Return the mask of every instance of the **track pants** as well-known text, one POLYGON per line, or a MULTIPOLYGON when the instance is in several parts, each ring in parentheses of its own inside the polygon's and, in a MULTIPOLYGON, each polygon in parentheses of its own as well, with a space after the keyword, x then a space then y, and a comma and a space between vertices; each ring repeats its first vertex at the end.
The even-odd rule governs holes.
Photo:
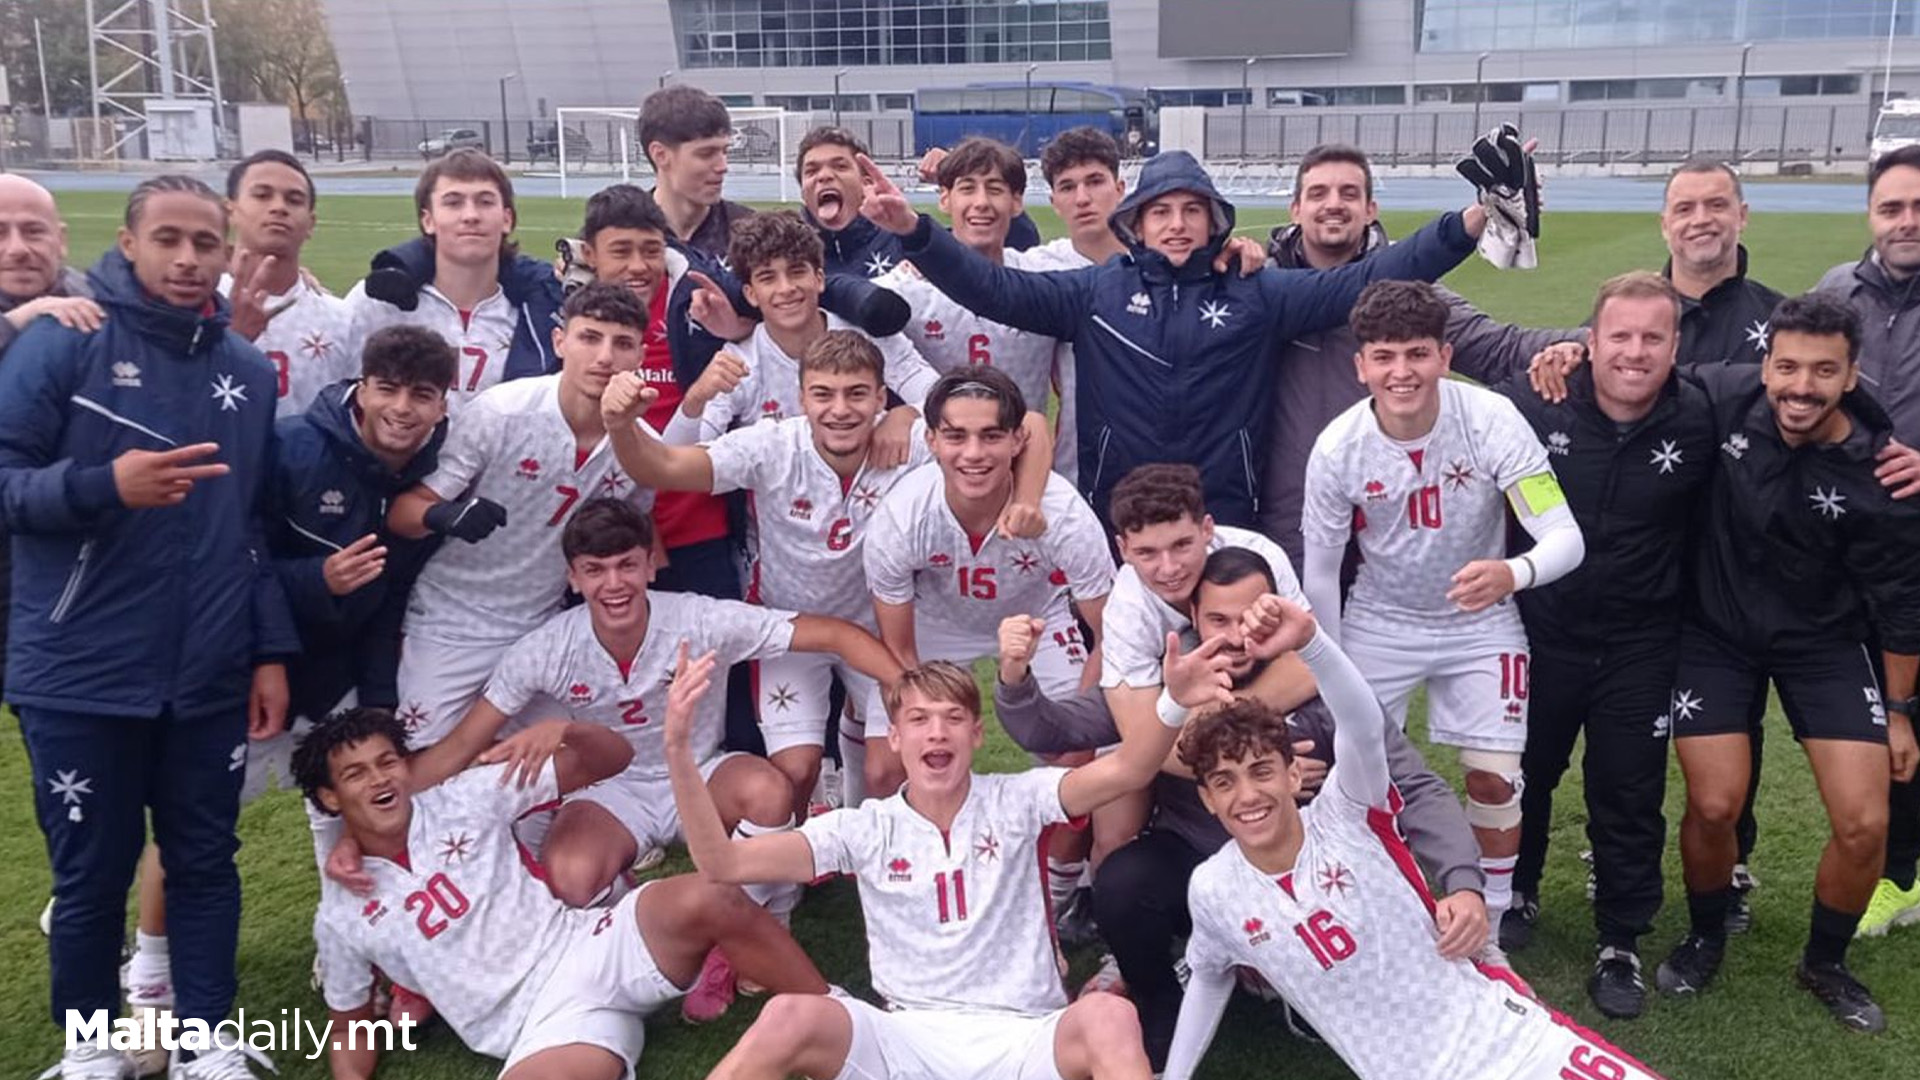
POLYGON ((235 961, 241 905, 235 828, 247 755, 246 713, 243 703, 224 714, 187 718, 165 712, 154 718, 109 717, 27 707, 17 710, 32 766, 35 808, 52 866, 54 904, 50 940, 52 1017, 63 1026, 67 1010, 119 1012, 118 972, 125 931, 128 892, 147 837, 148 810, 164 867, 176 1017, 215 1023, 227 1017, 236 993, 235 961))
POLYGON ((1554 790, 1568 766, 1576 739, 1584 728, 1587 740, 1582 769, 1596 878, 1595 917, 1600 943, 1628 949, 1649 929, 1662 900, 1661 859, 1666 830, 1662 811, 1668 755, 1668 714, 1677 652, 1673 639, 1611 645, 1600 650, 1560 651, 1549 641, 1533 638, 1531 715, 1525 753, 1522 836, 1514 890, 1537 895, 1548 848, 1554 790))
POLYGON ((1151 828, 1107 857, 1095 877, 1092 892, 1094 918, 1118 965, 1140 1019, 1146 1050, 1155 1073, 1164 1070, 1183 994, 1174 969, 1174 944, 1193 930, 1187 901, 1189 876, 1208 856, 1172 832, 1151 828))

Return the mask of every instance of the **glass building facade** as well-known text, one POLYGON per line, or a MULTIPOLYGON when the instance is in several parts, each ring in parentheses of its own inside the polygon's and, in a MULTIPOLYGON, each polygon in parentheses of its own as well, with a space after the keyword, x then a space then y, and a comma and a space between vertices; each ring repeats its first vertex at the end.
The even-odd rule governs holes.
POLYGON ((1885 38, 1891 14, 1896 36, 1910 39, 1920 34, 1920 0, 1419 0, 1417 45, 1422 52, 1636 47, 1845 38, 1885 38))
POLYGON ((678 56, 683 68, 856 67, 1110 60, 1111 44, 1108 2, 1071 0, 670 0, 678 56))

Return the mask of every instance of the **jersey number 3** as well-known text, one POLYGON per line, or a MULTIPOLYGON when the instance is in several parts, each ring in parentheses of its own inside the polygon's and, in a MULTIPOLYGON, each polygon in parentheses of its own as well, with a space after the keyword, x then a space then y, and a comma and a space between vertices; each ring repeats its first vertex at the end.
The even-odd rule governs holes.
POLYGON ((435 873, 427 882, 424 888, 408 895, 404 902, 405 911, 417 911, 417 926, 425 939, 431 940, 447 929, 451 921, 465 915, 470 908, 469 900, 454 882, 443 873, 435 873))

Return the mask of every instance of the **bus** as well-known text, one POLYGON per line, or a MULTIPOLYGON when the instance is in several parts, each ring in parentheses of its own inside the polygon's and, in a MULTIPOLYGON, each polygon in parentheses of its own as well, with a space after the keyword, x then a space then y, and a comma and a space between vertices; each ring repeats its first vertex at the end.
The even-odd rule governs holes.
POLYGON ((1015 147, 1023 157, 1034 158, 1055 135, 1070 128, 1090 125, 1112 134, 1125 157, 1146 157, 1158 152, 1158 110, 1146 90, 1081 82, 1019 82, 973 83, 962 87, 921 89, 915 94, 914 129, 916 152, 923 153, 934 147, 951 147, 969 136, 986 136, 1015 147))

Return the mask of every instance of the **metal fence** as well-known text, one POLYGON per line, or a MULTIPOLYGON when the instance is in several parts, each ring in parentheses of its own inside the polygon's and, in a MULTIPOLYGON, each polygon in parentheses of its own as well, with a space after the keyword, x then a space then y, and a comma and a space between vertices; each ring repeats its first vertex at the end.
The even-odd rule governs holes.
MULTIPOLYGON (((1382 167, 1448 165, 1479 130, 1508 119, 1539 140, 1539 161, 1556 166, 1659 167, 1698 153, 1786 171, 1866 162, 1874 117, 1870 103, 1857 101, 1821 104, 1580 104, 1389 107, 1270 108, 1212 108, 1205 110, 1203 156, 1210 161, 1272 164, 1297 160, 1307 149, 1325 142, 1347 142, 1362 148, 1382 167)), ((421 161, 462 145, 476 146, 512 164, 557 167, 561 139, 571 166, 587 171, 647 168, 630 120, 575 116, 562 131, 553 119, 444 118, 406 119, 367 117, 318 118, 293 124, 295 151, 321 161, 421 161)), ((99 161, 99 131, 85 118, 46 120, 18 111, 0 122, 0 151, 13 166, 99 161)), ((903 112, 834 114, 823 111, 808 116, 814 125, 837 122, 865 140, 877 160, 896 163, 916 157, 912 114, 903 112)), ((773 140, 744 130, 732 151, 736 163, 769 165, 780 157, 773 140)))
POLYGON ((1478 110, 1456 107, 1408 111, 1375 108, 1266 110, 1208 109, 1205 127, 1205 156, 1209 159, 1288 160, 1325 141, 1356 144, 1379 165, 1449 165, 1478 132, 1502 121, 1514 121, 1525 135, 1539 139, 1538 161, 1559 165, 1667 165, 1700 153, 1746 164, 1771 164, 1785 169, 1798 164, 1828 165, 1866 160, 1874 115, 1864 103, 1809 105, 1766 104, 1695 106, 1684 105, 1531 107, 1487 105, 1478 110))

